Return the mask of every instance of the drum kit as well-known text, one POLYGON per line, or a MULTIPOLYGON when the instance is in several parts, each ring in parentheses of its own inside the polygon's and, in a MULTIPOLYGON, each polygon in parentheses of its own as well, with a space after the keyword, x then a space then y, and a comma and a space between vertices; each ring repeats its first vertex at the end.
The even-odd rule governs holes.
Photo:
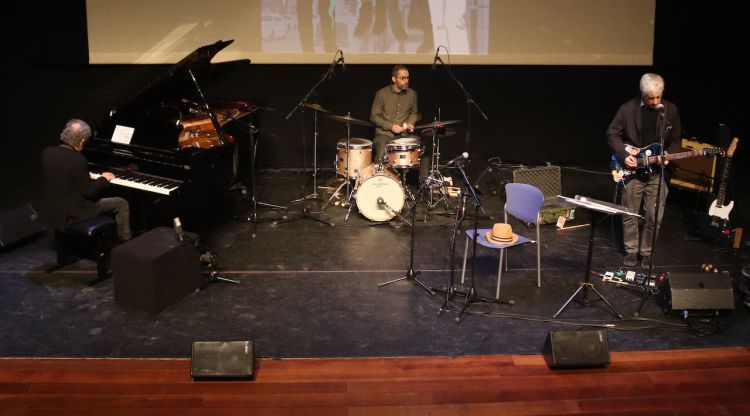
MULTIPOLYGON (((386 144, 386 155, 383 161, 373 161, 373 140, 350 136, 350 125, 373 126, 369 122, 357 119, 348 115, 344 116, 324 114, 327 118, 347 124, 347 137, 340 139, 336 145, 336 153, 335 168, 337 176, 343 177, 344 181, 333 193, 325 205, 330 205, 334 199, 342 199, 341 192, 346 185, 346 199, 340 202, 341 206, 349 206, 344 220, 347 221, 351 213, 352 206, 356 204, 358 211, 369 220, 376 222, 388 221, 399 215, 407 201, 415 201, 414 197, 406 183, 406 176, 409 170, 419 167, 425 150, 420 137, 413 135, 403 135, 392 140, 386 144)), ((445 188, 443 178, 439 171, 439 137, 443 135, 437 132, 446 125, 460 122, 460 120, 436 121, 431 123, 415 126, 414 130, 432 130, 433 152, 431 171, 427 179, 431 184, 438 184, 440 188, 445 188)), ((430 195, 430 208, 436 205, 430 195)), ((448 195, 446 191, 441 193, 447 202, 448 195)))

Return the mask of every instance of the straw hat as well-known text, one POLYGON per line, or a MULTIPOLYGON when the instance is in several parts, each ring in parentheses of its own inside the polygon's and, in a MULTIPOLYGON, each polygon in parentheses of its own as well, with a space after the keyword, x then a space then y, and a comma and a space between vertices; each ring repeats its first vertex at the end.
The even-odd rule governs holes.
POLYGON ((518 240, 518 235, 512 232, 512 228, 509 224, 505 223, 497 223, 493 225, 492 231, 486 231, 486 237, 487 241, 491 244, 498 245, 506 245, 515 244, 518 240))

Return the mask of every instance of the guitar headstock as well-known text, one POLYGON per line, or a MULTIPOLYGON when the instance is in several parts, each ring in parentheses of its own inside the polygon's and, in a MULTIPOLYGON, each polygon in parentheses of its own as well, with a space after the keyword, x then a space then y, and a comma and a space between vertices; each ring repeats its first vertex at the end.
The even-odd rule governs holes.
POLYGON ((707 148, 702 150, 701 154, 704 156, 710 157, 717 156, 723 157, 725 154, 724 150, 720 148, 707 148))
POLYGON ((736 149, 738 141, 738 139, 739 138, 735 137, 730 144, 726 152, 726 154, 728 157, 732 157, 734 152, 736 149))

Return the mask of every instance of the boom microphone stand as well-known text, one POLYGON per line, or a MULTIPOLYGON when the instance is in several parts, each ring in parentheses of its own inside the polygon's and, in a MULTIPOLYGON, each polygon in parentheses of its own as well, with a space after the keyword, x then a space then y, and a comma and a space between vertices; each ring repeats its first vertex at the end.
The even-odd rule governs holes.
POLYGON ((435 63, 440 62, 446 69, 452 79, 459 86, 465 97, 467 110, 467 125, 465 142, 467 150, 471 153, 470 140, 472 123, 471 114, 471 107, 474 106, 485 121, 489 120, 487 116, 482 110, 473 98, 454 74, 453 74, 450 63, 450 53, 445 45, 438 45, 436 52, 435 63), (448 55, 448 63, 446 66, 438 55, 441 46, 445 50, 448 55))
MULTIPOLYGON (((310 107, 314 108, 312 104, 307 104, 310 97, 325 80, 330 79, 336 66, 339 62, 343 63, 343 59, 337 59, 340 52, 343 56, 342 50, 338 50, 334 56, 333 60, 323 75, 313 86, 290 112, 285 119, 289 119, 298 108, 302 108, 302 115, 301 119, 302 123, 303 153, 303 172, 307 172, 306 159, 307 161, 306 150, 306 138, 304 126, 304 107, 310 107)), ((307 202, 310 197, 317 198, 317 189, 315 189, 312 194, 306 195, 299 199, 303 204, 303 209, 297 217, 285 219, 276 223, 284 223, 294 221, 300 219, 310 219, 328 225, 333 226, 334 224, 310 212, 308 207, 307 202)), ((317 143, 317 111, 316 114, 316 135, 315 140, 317 143)), ((314 171, 314 182, 317 182, 316 174, 314 171)), ((304 189, 306 185, 306 181, 302 188, 304 189)), ((313 150, 317 153, 317 148, 313 150)))

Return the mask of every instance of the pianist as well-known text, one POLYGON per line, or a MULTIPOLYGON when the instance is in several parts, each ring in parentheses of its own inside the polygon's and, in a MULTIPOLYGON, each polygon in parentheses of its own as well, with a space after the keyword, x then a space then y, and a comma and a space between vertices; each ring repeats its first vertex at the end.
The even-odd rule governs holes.
POLYGON ((42 163, 46 220, 51 227, 61 230, 73 224, 93 218, 104 213, 115 214, 119 241, 125 241, 131 239, 129 203, 121 197, 97 198, 100 193, 109 186, 109 182, 116 177, 111 172, 105 172, 95 179, 91 178, 88 169, 88 161, 81 151, 92 134, 89 125, 82 120, 70 119, 60 135, 61 145, 46 147, 42 154, 42 163))

